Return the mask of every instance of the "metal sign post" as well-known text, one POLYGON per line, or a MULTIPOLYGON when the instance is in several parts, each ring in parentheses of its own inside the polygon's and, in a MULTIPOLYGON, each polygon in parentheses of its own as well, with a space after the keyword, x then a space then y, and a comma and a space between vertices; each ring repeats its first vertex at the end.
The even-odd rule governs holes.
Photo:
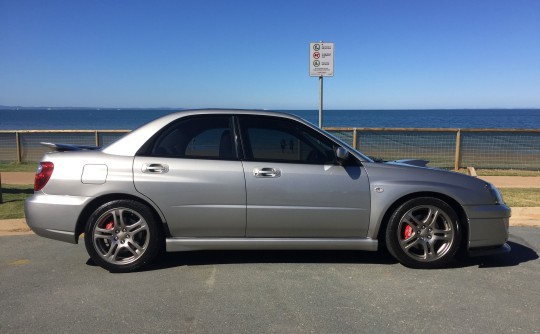
POLYGON ((334 43, 327 43, 322 41, 320 42, 314 42, 310 43, 310 76, 318 76, 320 85, 319 90, 320 95, 319 100, 319 127, 322 128, 323 122, 323 76, 333 77, 334 73, 334 43))
POLYGON ((322 130, 323 118, 323 76, 319 76, 319 100, 319 121, 318 125, 322 130))

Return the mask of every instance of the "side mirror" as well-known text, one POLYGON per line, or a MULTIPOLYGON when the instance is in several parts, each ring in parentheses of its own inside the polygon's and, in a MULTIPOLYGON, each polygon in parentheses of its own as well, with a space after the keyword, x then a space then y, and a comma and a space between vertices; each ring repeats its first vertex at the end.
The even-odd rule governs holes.
POLYGON ((338 147, 337 147, 335 151, 336 157, 339 162, 342 162, 348 159, 349 157, 349 152, 344 148, 340 146, 338 147))

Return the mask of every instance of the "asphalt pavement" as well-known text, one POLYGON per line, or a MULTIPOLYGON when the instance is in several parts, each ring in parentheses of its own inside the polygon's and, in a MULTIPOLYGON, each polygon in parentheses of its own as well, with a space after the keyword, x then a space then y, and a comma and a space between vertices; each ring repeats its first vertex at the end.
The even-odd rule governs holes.
POLYGON ((112 274, 93 264, 86 253, 83 244, 73 245, 30 235, 0 237, 0 333, 134 333, 172 332, 182 333, 538 333, 540 329, 540 228, 510 227, 512 252, 503 256, 468 259, 454 262, 449 268, 437 270, 416 270, 405 268, 383 253, 352 251, 214 251, 165 254, 145 271, 126 274, 112 274))

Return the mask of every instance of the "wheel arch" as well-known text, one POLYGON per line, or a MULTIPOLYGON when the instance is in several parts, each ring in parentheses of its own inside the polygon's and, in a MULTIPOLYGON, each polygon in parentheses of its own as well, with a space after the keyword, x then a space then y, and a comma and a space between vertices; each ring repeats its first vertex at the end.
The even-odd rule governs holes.
POLYGON ((84 233, 85 227, 89 218, 95 210, 104 204, 116 200, 132 200, 140 203, 148 207, 154 216, 156 222, 160 222, 162 223, 157 225, 161 228, 163 233, 166 237, 170 235, 166 222, 153 204, 139 197, 130 194, 120 193, 115 193, 113 194, 108 194, 101 196, 97 197, 90 202, 85 207, 81 212, 76 223, 75 234, 76 241, 78 242, 79 236, 84 233))
POLYGON ((469 231, 467 222, 468 218, 462 206, 453 198, 447 195, 435 192, 416 192, 401 197, 392 203, 385 212, 381 221, 377 235, 377 239, 379 242, 380 248, 385 247, 385 232, 391 216, 399 206, 412 199, 424 197, 429 197, 438 199, 448 204, 456 213, 458 217, 458 223, 461 228, 462 237, 461 240, 460 249, 466 249, 469 231))

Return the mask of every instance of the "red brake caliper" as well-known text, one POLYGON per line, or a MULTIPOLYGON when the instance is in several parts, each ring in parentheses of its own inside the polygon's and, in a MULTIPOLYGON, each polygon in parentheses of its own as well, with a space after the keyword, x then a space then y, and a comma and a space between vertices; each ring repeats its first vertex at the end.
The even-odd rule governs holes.
POLYGON ((407 239, 411 237, 413 233, 413 229, 410 225, 406 225, 406 227, 405 227, 403 235, 404 239, 407 239))
POLYGON ((114 226, 114 222, 112 221, 110 222, 108 222, 105 227, 106 230, 112 230, 114 226))

